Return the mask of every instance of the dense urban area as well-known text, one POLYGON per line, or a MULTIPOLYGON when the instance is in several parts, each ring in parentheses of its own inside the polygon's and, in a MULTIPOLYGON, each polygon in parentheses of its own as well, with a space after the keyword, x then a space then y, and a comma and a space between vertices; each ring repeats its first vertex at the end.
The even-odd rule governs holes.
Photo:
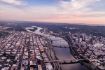
POLYGON ((81 25, 63 24, 58 24, 35 22, 0 22, 0 70, 105 70, 105 31, 104 33, 105 27, 103 26, 97 26, 81 25))

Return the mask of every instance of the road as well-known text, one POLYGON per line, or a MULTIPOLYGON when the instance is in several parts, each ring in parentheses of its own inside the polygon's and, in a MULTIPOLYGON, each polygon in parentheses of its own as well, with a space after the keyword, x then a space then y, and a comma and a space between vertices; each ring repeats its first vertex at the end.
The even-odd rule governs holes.
POLYGON ((57 56, 51 43, 51 41, 44 37, 36 34, 35 33, 25 32, 10 32, 10 35, 6 36, 8 37, 2 38, 0 40, 0 70, 62 70, 61 65, 66 61, 59 61, 57 56))

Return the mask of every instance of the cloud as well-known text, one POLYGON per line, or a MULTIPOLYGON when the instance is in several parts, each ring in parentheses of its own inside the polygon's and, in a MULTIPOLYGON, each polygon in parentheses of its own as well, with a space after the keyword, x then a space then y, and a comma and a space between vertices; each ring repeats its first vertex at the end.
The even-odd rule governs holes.
POLYGON ((13 6, 6 5, 2 5, 0 4, 0 19, 15 20, 25 20, 29 21, 27 20, 32 21, 44 21, 59 22, 84 22, 85 24, 85 22, 89 23, 87 22, 91 23, 89 22, 96 23, 103 22, 105 23, 103 19, 105 19, 105 11, 96 11, 92 9, 94 8, 90 6, 93 5, 95 6, 99 4, 96 4, 96 2, 99 2, 103 0, 60 0, 58 4, 57 2, 58 5, 48 6, 38 5, 40 6, 36 5, 38 6, 34 5, 29 5, 28 3, 28 6, 23 7, 20 5, 24 5, 25 1, 26 2, 28 1, 18 0, 0 0, 1 3, 1 1, 12 5, 13 6), (18 8, 14 7, 14 5, 17 5, 21 7, 18 8))
POLYGON ((2 9, 0 13, 0 19, 14 20, 28 20, 26 21, 31 20, 35 20, 36 19, 47 18, 52 17, 56 15, 57 15, 57 11, 56 7, 51 6, 53 7, 49 6, 30 6, 23 8, 19 9, 11 6, 9 7, 10 6, 5 6, 5 7, 4 9, 2 5, 1 9, 2 9))
POLYGON ((91 5, 99 1, 102 1, 100 0, 70 0, 64 1, 66 0, 60 0, 59 6, 60 6, 62 11, 65 13, 72 13, 70 12, 74 13, 72 12, 76 13, 80 12, 84 12, 92 10, 92 7, 88 7, 91 5))
POLYGON ((0 2, 13 5, 23 5, 23 3, 24 5, 23 0, 0 0, 0 2))

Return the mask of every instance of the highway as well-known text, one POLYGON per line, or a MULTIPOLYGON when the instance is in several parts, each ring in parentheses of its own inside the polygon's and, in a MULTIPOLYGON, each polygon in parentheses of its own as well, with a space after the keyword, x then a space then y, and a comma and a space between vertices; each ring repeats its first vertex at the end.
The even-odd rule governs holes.
POLYGON ((104 63, 105 61, 104 56, 105 58, 104 50, 105 52, 104 47, 105 49, 104 44, 104 38, 102 37, 98 37, 90 35, 91 36, 81 33, 83 34, 75 33, 67 33, 69 34, 64 34, 63 37, 68 43, 69 44, 69 48, 70 52, 73 56, 75 59, 80 60, 79 63, 87 68, 87 69, 92 70, 105 70, 104 63))

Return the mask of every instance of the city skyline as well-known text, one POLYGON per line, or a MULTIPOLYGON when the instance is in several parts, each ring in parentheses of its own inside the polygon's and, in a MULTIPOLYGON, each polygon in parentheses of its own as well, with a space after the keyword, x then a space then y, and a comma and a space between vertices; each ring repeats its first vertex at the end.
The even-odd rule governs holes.
POLYGON ((0 0, 0 19, 3 20, 8 20, 25 21, 31 21, 48 22, 58 22, 73 23, 96 24, 105 24, 105 0, 0 0))

